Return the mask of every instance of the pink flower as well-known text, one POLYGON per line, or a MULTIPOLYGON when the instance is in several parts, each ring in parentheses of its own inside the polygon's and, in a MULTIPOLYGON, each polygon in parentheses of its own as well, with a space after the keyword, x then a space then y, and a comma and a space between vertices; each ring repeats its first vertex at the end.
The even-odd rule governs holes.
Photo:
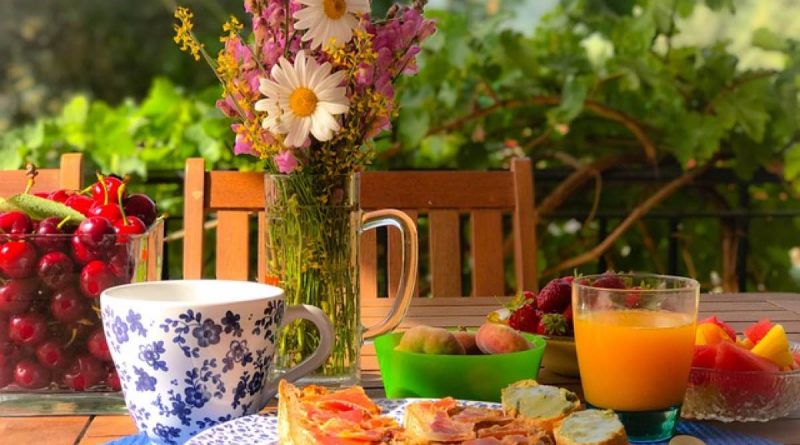
POLYGON ((375 118, 371 123, 365 134, 366 139, 371 139, 379 135, 382 131, 391 129, 391 123, 389 117, 384 115, 380 115, 375 118))
POLYGON ((369 85, 373 82, 374 67, 365 63, 359 65, 358 69, 355 74, 356 78, 356 84, 360 87, 365 87, 369 85))
POLYGON ((254 150, 251 142, 243 132, 241 124, 234 124, 230 126, 236 134, 234 149, 234 153, 237 155, 247 154, 248 155, 257 155, 256 151, 254 150))
POLYGON ((289 150, 284 150, 273 157, 273 159, 277 166, 280 173, 285 174, 290 174, 297 168, 298 162, 293 153, 289 150))
POLYGON ((231 118, 239 116, 236 109, 233 101, 230 96, 227 96, 223 99, 218 99, 216 102, 216 107, 226 116, 231 118))

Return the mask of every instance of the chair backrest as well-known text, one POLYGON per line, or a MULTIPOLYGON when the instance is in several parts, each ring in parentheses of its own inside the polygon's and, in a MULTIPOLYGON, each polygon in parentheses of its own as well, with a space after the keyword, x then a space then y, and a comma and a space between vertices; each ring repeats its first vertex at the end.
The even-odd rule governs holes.
MULTIPOLYGON (((82 188, 82 165, 83 159, 81 153, 68 153, 61 156, 59 169, 39 169, 32 192, 48 192, 63 189, 77 190, 82 188)), ((5 171, 0 171, 0 197, 6 197, 21 193, 25 190, 27 183, 26 170, 9 170, 5 171)))
MULTIPOLYGON (((429 261, 425 267, 430 275, 430 295, 437 297, 463 296, 462 241, 462 219, 469 230, 467 265, 471 264, 471 296, 495 296, 508 294, 505 281, 504 250, 504 225, 511 226, 515 283, 512 289, 534 289, 536 285, 536 242, 532 171, 529 159, 514 160, 509 171, 405 171, 363 172, 361 180, 361 206, 366 210, 390 207, 400 209, 421 222, 427 218, 429 261)), ((223 279, 247 279, 255 275, 260 280, 264 280, 264 200, 263 177, 261 173, 223 171, 205 171, 203 159, 193 158, 186 161, 185 181, 184 242, 184 279, 201 278, 203 273, 203 236, 208 214, 217 212, 216 277, 223 279), (253 219, 258 221, 258 274, 251 274, 249 266, 250 226, 253 219)), ((390 297, 394 295, 401 265, 399 235, 395 230, 390 230, 387 237, 386 256, 379 255, 378 235, 373 231, 362 236, 360 256, 362 297, 378 297, 378 272, 386 271, 386 290, 390 297), (378 265, 379 257, 386 260, 385 267, 378 265)))

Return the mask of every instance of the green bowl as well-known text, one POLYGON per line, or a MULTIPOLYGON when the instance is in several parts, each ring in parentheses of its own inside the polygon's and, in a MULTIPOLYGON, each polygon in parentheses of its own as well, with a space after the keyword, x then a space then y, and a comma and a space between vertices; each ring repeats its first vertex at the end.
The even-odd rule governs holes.
POLYGON ((450 396, 457 399, 500 402, 501 389, 519 380, 537 378, 546 343, 542 338, 534 335, 524 334, 534 347, 526 351, 505 354, 487 355, 436 355, 398 351, 394 349, 402 337, 403 333, 392 333, 375 338, 374 343, 387 398, 403 398, 410 397, 433 398, 450 396))

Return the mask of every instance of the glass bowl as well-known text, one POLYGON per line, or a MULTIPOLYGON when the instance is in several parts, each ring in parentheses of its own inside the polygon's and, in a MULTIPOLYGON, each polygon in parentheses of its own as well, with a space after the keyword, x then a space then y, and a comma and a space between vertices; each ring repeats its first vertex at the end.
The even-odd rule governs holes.
POLYGON ((126 413, 115 369, 109 353, 100 317, 99 294, 104 288, 125 283, 160 279, 163 243, 164 220, 158 218, 143 235, 102 235, 93 241, 98 247, 92 251, 86 250, 85 235, 57 234, 0 235, 0 250, 6 252, 0 270, 0 416, 126 413), (23 253, 9 256, 15 249, 23 253), (10 264, 8 258, 16 259, 10 264))
POLYGON ((537 378, 546 344, 542 337, 523 333, 532 345, 531 349, 513 353, 486 355, 444 355, 426 354, 394 350, 403 333, 394 333, 376 337, 374 343, 387 398, 434 398, 450 396, 458 399, 496 402, 500 402, 501 390, 512 383, 520 380, 537 378))
MULTIPOLYGON (((773 372, 761 372, 757 371, 743 372, 723 371, 704 368, 692 368, 689 385, 685 397, 681 414, 683 418, 702 420, 716 420, 724 422, 750 422, 754 421, 765 422, 783 417, 800 408, 800 370, 773 372)), ((800 344, 794 343, 792 347, 793 352, 800 352, 800 344)))

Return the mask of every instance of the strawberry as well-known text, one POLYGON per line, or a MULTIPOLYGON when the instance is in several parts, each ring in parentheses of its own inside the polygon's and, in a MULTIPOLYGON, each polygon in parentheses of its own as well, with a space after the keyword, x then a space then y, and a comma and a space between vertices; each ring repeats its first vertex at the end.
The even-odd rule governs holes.
POLYGON ((535 333, 540 319, 540 314, 538 314, 532 299, 529 303, 525 304, 514 310, 509 318, 509 326, 517 330, 531 333, 535 333))
MULTIPOLYGON (((625 307, 630 308, 637 308, 641 307, 641 294, 638 292, 631 292, 626 295, 624 299, 625 307)), ((632 290, 637 290, 640 288, 636 287, 632 290)))
POLYGON ((564 315, 560 314, 544 314, 539 321, 536 329, 536 333, 542 335, 553 335, 562 336, 567 334, 567 327, 564 315))
POLYGON ((536 294, 534 292, 530 291, 523 291, 523 294, 524 300, 529 301, 531 301, 535 303, 536 294))
POLYGON ((607 273, 602 276, 598 278, 592 283, 592 287, 610 289, 624 289, 627 287, 622 280, 617 276, 611 273, 607 273))
POLYGON ((573 335, 574 330, 573 319, 573 314, 572 305, 570 304, 564 311, 562 315, 564 317, 567 329, 567 335, 573 335))
POLYGON ((565 281, 560 278, 557 278, 550 281, 539 293, 536 298, 537 308, 546 313, 562 313, 570 303, 571 299, 571 283, 565 281))

